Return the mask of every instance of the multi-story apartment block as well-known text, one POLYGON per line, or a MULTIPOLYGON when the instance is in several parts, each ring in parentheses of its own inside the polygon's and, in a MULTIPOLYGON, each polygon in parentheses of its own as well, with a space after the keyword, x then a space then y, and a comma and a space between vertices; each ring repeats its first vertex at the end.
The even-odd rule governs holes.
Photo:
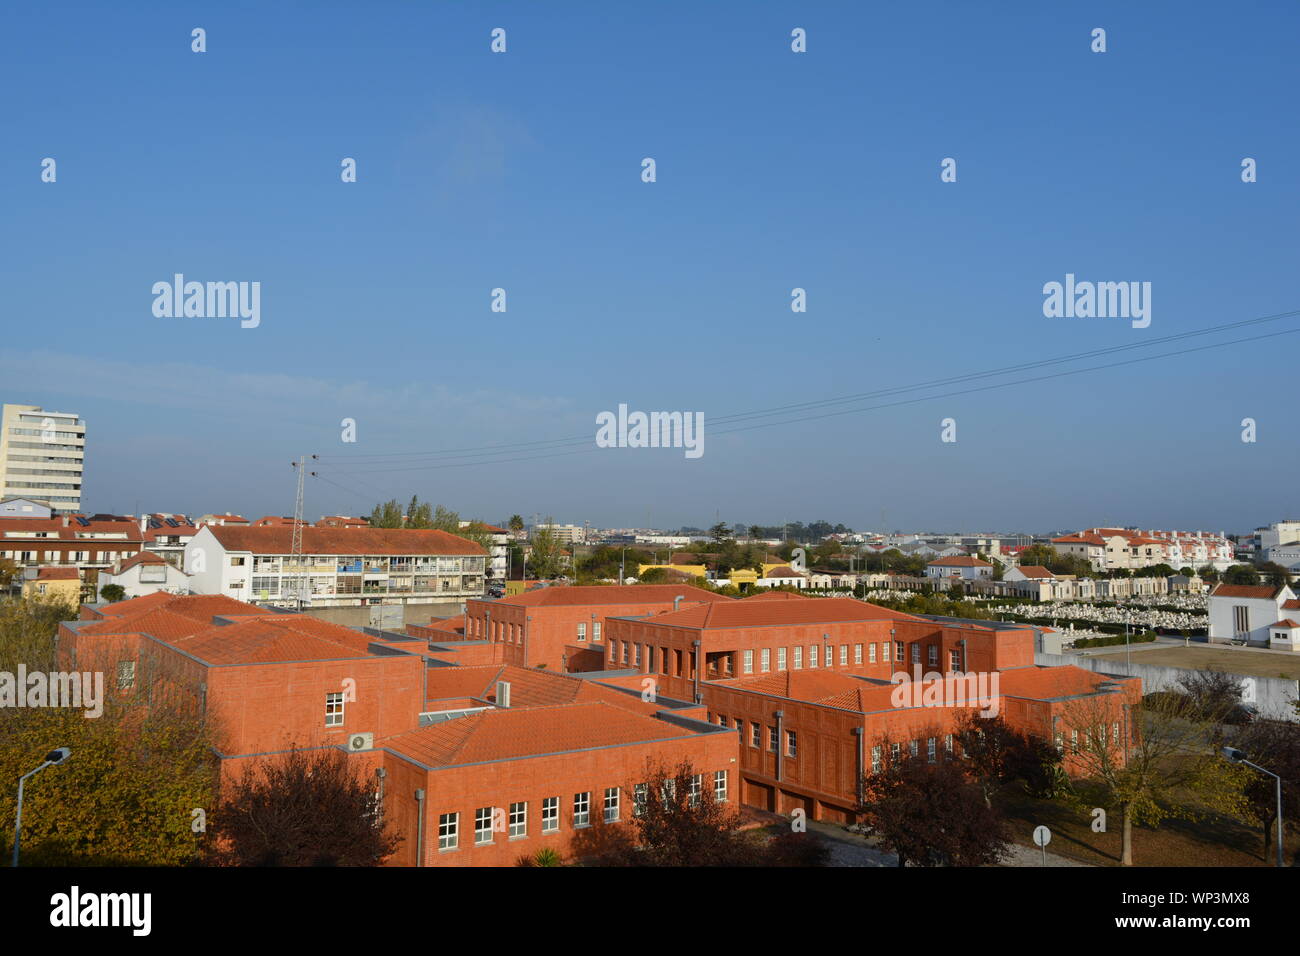
POLYGON ((139 520, 146 550, 156 554, 178 570, 183 567, 184 547, 198 531, 198 527, 184 514, 173 514, 157 513, 140 516, 139 520))
POLYGON ((1094 528, 1073 534, 1052 538, 1050 543, 1060 553, 1085 558, 1098 571, 1141 568, 1164 563, 1176 569, 1188 566, 1198 569, 1209 563, 1219 570, 1225 570, 1235 562, 1235 547, 1224 535, 1205 532, 1189 532, 1108 528, 1094 528))
POLYGON ((586 530, 584 526, 568 524, 542 523, 534 526, 534 531, 548 531, 558 541, 565 544, 586 543, 586 530))
POLYGON ((207 524, 186 544, 184 570, 191 575, 190 588, 197 594, 223 594, 237 600, 291 606, 298 603, 318 607, 435 603, 483 597, 486 551, 474 542, 439 530, 322 528, 304 526, 301 530, 301 554, 293 555, 293 527, 256 527, 207 524))
POLYGON ((98 573, 109 568, 116 562, 129 559, 144 549, 143 537, 136 522, 130 518, 98 515, 88 518, 78 515, 63 515, 49 518, 0 518, 0 557, 9 558, 23 568, 46 566, 78 569, 84 587, 89 591, 97 590, 98 573))
POLYGON ((76 414, 46 411, 36 405, 4 404, 0 413, 0 497, 21 496, 47 503, 55 513, 75 513, 81 511, 86 425, 76 414))

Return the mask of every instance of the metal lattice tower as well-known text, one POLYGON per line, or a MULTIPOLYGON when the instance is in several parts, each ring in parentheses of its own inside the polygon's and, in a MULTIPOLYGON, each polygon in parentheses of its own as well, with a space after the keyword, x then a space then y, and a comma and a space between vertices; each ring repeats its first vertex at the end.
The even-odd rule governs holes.
MULTIPOLYGON (((297 605, 300 610, 305 590, 309 593, 307 578, 303 575, 302 548, 302 536, 304 501, 304 488, 307 456, 303 456, 297 461, 290 464, 297 469, 297 484, 291 546, 291 563, 297 575, 296 600, 297 605)), ((316 459, 317 455, 311 455, 311 459, 316 459)))

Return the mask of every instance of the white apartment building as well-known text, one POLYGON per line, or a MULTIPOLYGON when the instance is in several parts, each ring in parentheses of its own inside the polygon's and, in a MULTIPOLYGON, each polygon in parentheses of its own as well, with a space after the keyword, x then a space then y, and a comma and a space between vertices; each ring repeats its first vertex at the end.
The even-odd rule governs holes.
POLYGON ((508 568, 508 546, 513 536, 505 529, 484 523, 461 520, 458 525, 462 529, 466 529, 473 525, 477 524, 481 530, 490 536, 491 545, 489 558, 486 565, 486 576, 489 580, 502 581, 506 579, 508 568))
POLYGON ((1190 532, 1109 528, 1093 528, 1080 532, 1051 539, 1052 546, 1060 553, 1085 558, 1098 571, 1141 568, 1163 563, 1177 570, 1189 566, 1198 569, 1208 564, 1222 571, 1235 564, 1235 547, 1224 535, 1207 532, 1190 532))
POLYGON ((548 530, 555 539, 564 544, 586 543, 586 527, 577 525, 568 524, 540 523, 534 526, 534 531, 548 530))
POLYGON ((392 604, 422 604, 483 597, 486 552, 479 544, 440 530, 302 527, 301 555, 293 557, 293 527, 255 527, 206 525, 185 546, 184 570, 190 575, 190 590, 198 594, 223 594, 244 602, 292 606, 300 602, 317 608, 392 604))
POLYGON ((85 422, 74 413, 50 412, 34 405, 4 404, 0 410, 0 498, 17 496, 46 502, 55 513, 80 513, 85 443, 85 422))

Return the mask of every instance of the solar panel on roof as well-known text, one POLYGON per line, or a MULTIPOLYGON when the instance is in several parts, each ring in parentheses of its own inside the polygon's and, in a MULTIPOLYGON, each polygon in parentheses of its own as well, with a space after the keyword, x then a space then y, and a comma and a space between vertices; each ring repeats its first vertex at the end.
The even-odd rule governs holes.
POLYGON ((89 526, 89 521, 83 517, 79 516, 75 519, 81 526, 85 527, 89 526))
POLYGON ((175 519, 170 518, 166 519, 166 524, 171 527, 177 527, 178 523, 175 519))

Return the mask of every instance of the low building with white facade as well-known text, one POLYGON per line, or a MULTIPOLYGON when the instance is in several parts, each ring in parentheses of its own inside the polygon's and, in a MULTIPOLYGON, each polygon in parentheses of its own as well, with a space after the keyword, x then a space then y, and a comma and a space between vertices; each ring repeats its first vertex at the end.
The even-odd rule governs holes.
POLYGON ((963 580, 973 580, 992 579, 993 564, 974 557, 962 555, 941 557, 928 563, 925 570, 926 577, 944 580, 957 576, 963 580))
POLYGON ((225 595, 241 601, 282 606, 336 607, 446 602, 483 597, 486 551, 475 542, 439 530, 302 527, 301 554, 293 555, 293 527, 250 527, 207 525, 185 547, 185 567, 193 593, 225 595))
MULTIPOLYGON (((1220 584, 1211 593, 1209 599, 1209 639, 1211 643, 1225 643, 1242 641, 1252 646, 1267 647, 1274 646, 1275 632, 1290 630, 1280 622, 1300 620, 1300 602, 1289 587, 1270 585, 1238 585, 1220 584)), ((1279 643, 1287 644, 1286 649, 1293 649, 1288 636, 1279 643)))
POLYGON ((160 555, 150 551, 144 551, 128 559, 116 562, 111 570, 102 572, 98 576, 98 584, 100 591, 107 585, 116 584, 124 589, 126 599, 139 597, 161 591, 179 595, 190 594, 189 576, 160 555))

